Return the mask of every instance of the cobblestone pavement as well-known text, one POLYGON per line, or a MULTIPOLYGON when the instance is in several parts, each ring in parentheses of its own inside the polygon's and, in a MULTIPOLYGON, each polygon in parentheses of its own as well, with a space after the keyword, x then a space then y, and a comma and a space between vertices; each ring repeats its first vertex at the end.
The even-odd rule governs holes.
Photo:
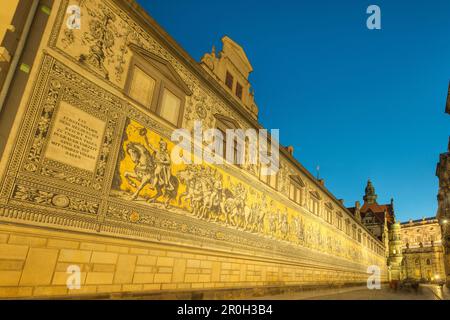
POLYGON ((439 286, 425 285, 420 287, 419 291, 416 293, 412 291, 405 291, 401 290, 395 291, 385 287, 380 290, 369 290, 365 287, 361 287, 341 289, 334 289, 296 293, 274 296, 259 297, 258 300, 334 300, 450 300, 450 295, 447 289, 442 290, 439 286))

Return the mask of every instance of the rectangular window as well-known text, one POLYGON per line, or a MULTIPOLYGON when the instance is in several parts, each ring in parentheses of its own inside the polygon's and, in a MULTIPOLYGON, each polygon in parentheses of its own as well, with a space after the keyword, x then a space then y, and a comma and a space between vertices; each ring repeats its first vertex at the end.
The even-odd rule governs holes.
POLYGON ((342 218, 341 216, 337 216, 337 226, 339 230, 340 230, 344 229, 342 227, 342 218))
POLYGON ((313 214, 318 215, 319 215, 319 204, 317 200, 312 198, 310 198, 309 209, 313 214))
POLYGON ((243 90, 243 88, 241 84, 239 83, 237 83, 236 88, 236 95, 238 98, 242 100, 243 90))
POLYGON ((175 125, 178 125, 179 118, 180 114, 181 104, 181 99, 179 98, 170 91, 166 89, 164 89, 164 91, 160 110, 159 115, 166 120, 175 125))
POLYGON ((301 189, 296 183, 292 182, 290 184, 290 193, 289 195, 290 199, 300 205, 302 204, 302 191, 301 189))
POLYGON ((263 175, 262 173, 262 169, 261 167, 260 176, 260 180, 264 182, 266 184, 275 189, 277 189, 277 174, 269 175, 263 175))
POLYGON ((313 212, 315 215, 319 215, 319 205, 318 201, 314 201, 313 210, 313 212))
POLYGON ((153 98, 156 82, 155 80, 142 70, 139 67, 135 66, 133 71, 133 75, 130 88, 130 94, 131 98, 132 98, 146 107, 150 108, 153 98))
POLYGON ((331 224, 333 223, 333 218, 332 216, 333 214, 331 210, 327 208, 325 211, 326 211, 326 221, 331 224))
POLYGON ((234 79, 232 75, 227 71, 226 76, 226 78, 225 83, 227 87, 231 90, 233 89, 233 85, 234 79))
POLYGON ((272 188, 276 189, 277 187, 277 175, 275 174, 273 174, 267 177, 269 177, 269 184, 272 188))
POLYGON ((296 187, 292 182, 290 185, 290 190, 289 194, 290 200, 295 201, 296 193, 296 187))
POLYGON ((226 157, 227 153, 226 151, 227 149, 227 145, 226 147, 227 143, 226 134, 224 130, 220 129, 218 129, 222 134, 223 138, 222 151, 222 156, 226 161, 226 157))

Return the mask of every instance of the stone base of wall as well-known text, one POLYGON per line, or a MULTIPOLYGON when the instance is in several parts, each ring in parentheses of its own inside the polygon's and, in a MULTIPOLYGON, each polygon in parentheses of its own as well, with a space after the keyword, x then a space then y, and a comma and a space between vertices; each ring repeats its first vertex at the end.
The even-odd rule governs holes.
MULTIPOLYGON (((280 295, 304 293, 310 292, 312 293, 319 290, 322 292, 328 290, 342 290, 354 288, 365 288, 366 284, 358 284, 334 285, 287 286, 273 286, 250 288, 238 288, 212 289, 182 291, 168 291, 130 292, 123 292, 79 295, 61 296, 54 296, 50 298, 54 300, 141 300, 230 300, 234 299, 241 300, 251 299, 261 297, 268 297, 280 295)), ((50 299, 47 297, 33 297, 33 299, 50 299)))
POLYGON ((368 275, 364 273, 321 266, 306 266, 300 263, 288 262, 284 263, 276 262, 267 257, 247 256, 233 253, 230 246, 230 252, 222 252, 203 249, 113 238, 99 235, 88 235, 79 233, 1 223, 0 228, 0 298, 106 298, 187 299, 225 299, 269 295, 325 287, 366 284, 368 275), (68 277, 67 268, 74 265, 79 266, 81 271, 81 290, 69 290, 66 285, 68 277))

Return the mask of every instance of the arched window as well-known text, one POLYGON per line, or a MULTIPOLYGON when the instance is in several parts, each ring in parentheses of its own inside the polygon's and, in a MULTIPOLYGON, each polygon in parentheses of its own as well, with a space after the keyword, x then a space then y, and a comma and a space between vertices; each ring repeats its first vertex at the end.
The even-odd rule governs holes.
POLYGON ((426 262, 427 265, 431 265, 431 260, 429 259, 427 259, 426 262))

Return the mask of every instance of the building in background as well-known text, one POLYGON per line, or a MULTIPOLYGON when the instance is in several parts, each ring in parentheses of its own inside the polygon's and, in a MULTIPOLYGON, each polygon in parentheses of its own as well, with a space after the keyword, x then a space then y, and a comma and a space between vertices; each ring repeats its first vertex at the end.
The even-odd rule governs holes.
POLYGON ((357 220, 361 221, 370 232, 384 244, 385 248, 385 255, 389 269, 389 280, 401 280, 401 271, 402 255, 400 233, 400 225, 396 223, 395 219, 394 200, 391 198, 391 203, 379 205, 377 201, 378 197, 372 182, 369 180, 365 189, 365 194, 363 198, 364 202, 363 207, 358 200, 354 207, 347 209, 354 215, 357 220))
POLYGON ((369 180, 365 189, 365 194, 363 198, 364 202, 363 207, 360 206, 360 201, 356 202, 355 207, 349 208, 349 211, 353 213, 357 219, 360 219, 370 232, 385 244, 386 249, 388 249, 389 227, 395 223, 394 201, 392 199, 390 204, 379 205, 377 201, 378 196, 372 182, 369 180))
POLYGON ((426 218, 419 220, 412 220, 401 224, 401 234, 403 257, 402 266, 403 278, 420 281, 435 282, 439 282, 445 280, 445 271, 441 229, 438 220, 434 218, 426 218))
MULTIPOLYGON (((442 240, 444 248, 444 258, 446 273, 446 278, 447 286, 450 286, 450 138, 449 140, 448 151, 440 155, 440 160, 437 166, 436 175, 439 179, 438 206, 437 219, 441 225, 442 233, 442 240)), ((450 89, 449 92, 446 108, 446 113, 450 114, 450 89)))

